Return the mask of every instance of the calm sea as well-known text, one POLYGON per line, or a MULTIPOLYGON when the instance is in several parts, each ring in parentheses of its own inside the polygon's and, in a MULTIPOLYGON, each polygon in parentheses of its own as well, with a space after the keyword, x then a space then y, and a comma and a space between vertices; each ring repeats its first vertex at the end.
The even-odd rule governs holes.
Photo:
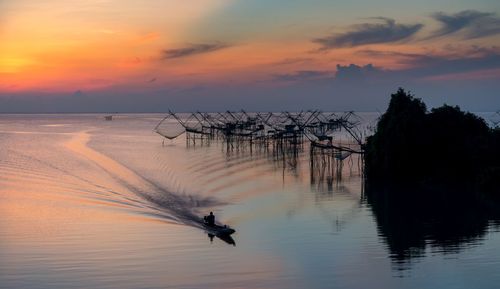
MULTIPOLYGON (((110 122, 98 114, 56 115, 0 115, 0 288, 328 288, 497 288, 500 283, 500 238, 495 220, 484 217, 449 227, 441 225, 444 237, 427 228, 433 224, 420 224, 418 213, 409 223, 408 217, 387 211, 385 205, 366 201, 356 159, 344 164, 342 179, 311 170, 307 145, 293 158, 244 147, 228 150, 226 146, 216 142, 186 146, 185 136, 162 143, 162 138, 152 131, 164 115, 154 114, 118 115, 110 122), (232 241, 209 237, 199 225, 199 219, 212 210, 219 221, 236 229, 232 241)), ((377 114, 359 114, 369 124, 377 114)), ((472 210, 466 213, 475 216, 480 213, 472 210)))

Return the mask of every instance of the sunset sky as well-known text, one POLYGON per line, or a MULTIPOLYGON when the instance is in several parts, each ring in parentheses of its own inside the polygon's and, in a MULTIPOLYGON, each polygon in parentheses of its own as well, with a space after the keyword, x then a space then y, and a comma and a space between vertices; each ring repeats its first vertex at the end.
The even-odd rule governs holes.
POLYGON ((373 111, 385 109, 389 94, 401 86, 410 90, 430 105, 457 104, 466 109, 477 111, 495 111, 500 109, 500 0, 460 0, 381 1, 287 0, 182 0, 0 0, 0 112, 139 112, 243 109, 252 110, 292 110, 318 108, 325 110, 356 110, 373 111))

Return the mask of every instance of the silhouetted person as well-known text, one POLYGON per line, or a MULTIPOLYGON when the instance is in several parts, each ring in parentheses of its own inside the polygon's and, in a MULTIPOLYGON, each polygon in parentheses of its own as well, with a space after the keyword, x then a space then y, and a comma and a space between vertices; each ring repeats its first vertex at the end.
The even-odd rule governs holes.
POLYGON ((213 212, 209 212, 211 213, 209 215, 204 217, 205 222, 210 226, 215 226, 215 215, 214 217, 213 212))

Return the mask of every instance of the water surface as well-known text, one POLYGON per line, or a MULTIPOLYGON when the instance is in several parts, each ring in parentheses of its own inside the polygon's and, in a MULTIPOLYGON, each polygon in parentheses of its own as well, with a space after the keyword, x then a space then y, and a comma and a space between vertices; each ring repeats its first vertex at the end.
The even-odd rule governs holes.
MULTIPOLYGON (((404 212, 393 211, 377 200, 367 200, 364 195, 361 176, 354 166, 345 165, 341 182, 310 171, 307 146, 299 154, 297 160, 282 159, 261 151, 235 150, 228 152, 221 144, 187 146, 183 136, 165 144, 152 130, 163 115, 119 115, 112 121, 104 121, 103 115, 0 115, 0 288, 495 288, 500 281, 500 241, 494 216, 473 217, 469 224, 439 227, 431 225, 441 220, 419 221, 419 211, 412 222, 404 212), (199 218, 212 209, 219 220, 236 228, 235 247, 217 238, 211 240, 199 226, 199 218), (445 230, 440 236, 428 227, 445 230)), ((470 208, 469 216, 478 216, 477 208, 470 208)), ((366 121, 374 120, 374 116, 366 114, 366 121)))

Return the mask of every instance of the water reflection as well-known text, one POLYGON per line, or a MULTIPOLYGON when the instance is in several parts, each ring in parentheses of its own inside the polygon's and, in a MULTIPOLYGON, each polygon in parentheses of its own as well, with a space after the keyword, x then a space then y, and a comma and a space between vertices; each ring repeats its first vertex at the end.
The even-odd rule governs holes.
POLYGON ((216 237, 228 244, 231 245, 236 246, 235 240, 229 235, 217 235, 217 236, 213 234, 209 233, 207 234, 210 240, 210 243, 213 243, 214 237, 216 237))
POLYGON ((379 234, 387 245, 394 268, 398 270, 410 269, 412 261, 425 256, 429 251, 434 253, 438 252, 444 254, 455 253, 481 244, 487 231, 492 226, 498 227, 498 221, 500 217, 499 205, 469 194, 454 192, 447 192, 443 190, 419 191, 409 188, 401 188, 397 189, 366 189, 365 200, 372 210, 376 221, 379 234))

